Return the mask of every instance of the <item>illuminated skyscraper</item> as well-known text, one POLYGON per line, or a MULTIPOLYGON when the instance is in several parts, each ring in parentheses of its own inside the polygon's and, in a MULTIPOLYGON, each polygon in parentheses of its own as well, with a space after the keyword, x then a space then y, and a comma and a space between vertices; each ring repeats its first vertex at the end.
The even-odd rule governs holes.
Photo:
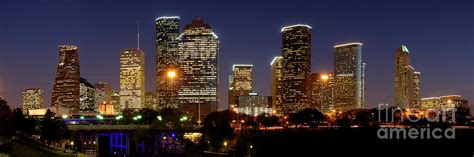
POLYGON ((81 112, 93 112, 97 111, 97 108, 94 106, 96 105, 95 101, 96 95, 95 91, 95 87, 85 79, 84 78, 80 78, 80 104, 79 108, 81 112))
POLYGON ((311 76, 312 85, 311 88, 311 98, 310 96, 311 107, 315 107, 319 109, 321 112, 326 113, 331 112, 334 108, 334 74, 325 74, 313 73, 311 76))
POLYGON ((341 110, 360 109, 365 107, 365 103, 364 99, 365 95, 365 64, 362 59, 362 43, 348 43, 334 46, 334 54, 335 84, 335 103, 334 108, 337 110, 341 110))
POLYGON ((270 65, 271 65, 271 86, 272 106, 272 110, 278 115, 282 115, 282 97, 283 87, 282 82, 283 84, 283 64, 282 66, 283 57, 281 56, 276 56, 272 61, 270 65))
POLYGON ((282 34, 283 56, 283 86, 282 113, 286 115, 287 114, 293 113, 303 109, 309 107, 308 94, 309 89, 310 85, 311 65, 311 27, 307 25, 297 24, 298 25, 286 26, 281 29, 282 34))
POLYGON ((420 106, 420 73, 415 71, 415 70, 410 64, 410 57, 408 49, 405 45, 401 45, 396 52, 395 67, 395 85, 394 83, 395 105, 396 107, 405 108, 414 108, 420 106))
POLYGON ((198 112, 200 111, 201 118, 213 111, 217 111, 218 103, 218 65, 219 43, 218 36, 214 33, 209 25, 203 22, 203 20, 198 18, 193 20, 192 23, 185 26, 184 31, 179 38, 179 48, 178 52, 179 62, 179 83, 180 87, 178 91, 178 95, 181 109, 189 112, 195 115, 199 115, 198 112))
POLYGON ((177 71, 178 65, 177 55, 178 47, 178 42, 180 21, 180 17, 176 16, 165 16, 157 18, 155 21, 156 31, 156 84, 157 94, 159 101, 159 106, 163 106, 168 107, 177 108, 177 81, 173 81, 172 78, 168 78, 167 73, 169 71, 177 71))
MULTIPOLYGON (((110 104, 112 101, 112 97, 111 99, 112 93, 112 87, 106 82, 100 82, 95 84, 96 93, 95 96, 95 109, 99 109, 99 106, 105 102, 105 104, 110 104)), ((99 111, 97 110, 96 110, 97 112, 99 111)))
POLYGON ((229 90, 228 101, 229 109, 233 108, 234 107, 238 107, 238 103, 239 97, 240 96, 248 95, 252 90, 252 76, 253 78, 252 71, 253 65, 239 64, 235 64, 234 63, 232 72, 229 78, 229 90))
POLYGON ((120 111, 125 108, 140 109, 144 106, 145 100, 145 73, 144 64, 145 66, 144 54, 141 50, 137 49, 127 49, 121 52, 120 63, 120 101, 121 107, 120 111))
POLYGON ((22 108, 25 113, 27 110, 38 109, 42 107, 43 105, 43 90, 42 90, 38 88, 31 88, 29 89, 25 89, 27 90, 23 91, 23 103, 22 108))
POLYGON ((52 106, 58 107, 62 111, 63 108, 69 112, 64 114, 68 114, 79 111, 80 79, 80 66, 79 62, 78 49, 76 46, 68 45, 59 45, 59 63, 57 67, 57 70, 53 87, 51 101, 52 106))

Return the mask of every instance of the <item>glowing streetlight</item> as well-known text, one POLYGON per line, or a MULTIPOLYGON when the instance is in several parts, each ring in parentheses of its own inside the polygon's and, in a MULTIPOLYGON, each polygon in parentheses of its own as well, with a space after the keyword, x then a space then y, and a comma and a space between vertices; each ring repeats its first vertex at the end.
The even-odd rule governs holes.
POLYGON ((228 144, 227 141, 224 141, 223 145, 224 145, 226 148, 228 144))
POLYGON ((321 74, 321 78, 324 82, 325 81, 329 79, 329 76, 325 74, 323 74, 322 76, 321 74))
POLYGON ((177 76, 175 75, 177 75, 175 71, 168 71, 167 73, 167 77, 169 77, 171 79, 175 77, 177 76))
POLYGON ((68 117, 68 115, 62 115, 63 120, 64 119, 67 119, 68 117))
POLYGON ((162 121, 162 116, 157 116, 157 119, 160 121, 162 121))

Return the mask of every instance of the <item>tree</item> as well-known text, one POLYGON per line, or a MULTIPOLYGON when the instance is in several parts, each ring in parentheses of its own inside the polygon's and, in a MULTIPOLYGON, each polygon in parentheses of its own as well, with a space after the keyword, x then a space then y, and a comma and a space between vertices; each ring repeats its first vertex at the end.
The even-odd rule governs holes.
POLYGON ((456 123, 463 125, 466 125, 467 121, 468 123, 468 118, 466 117, 470 116, 470 108, 468 107, 460 106, 456 108, 455 119, 456 119, 456 123))
POLYGON ((279 118, 276 116, 263 113, 263 114, 258 115, 256 119, 258 123, 266 128, 268 127, 272 127, 278 125, 279 123, 279 118))
POLYGON ((6 101, 4 99, 0 99, 0 136, 7 137, 7 138, 11 137, 10 129, 10 125, 12 114, 10 107, 8 106, 6 101))
POLYGON ((353 123, 351 113, 349 112, 345 112, 341 117, 336 120, 337 125, 342 128, 349 128, 351 127, 353 123))
POLYGON ((295 113, 293 113, 289 115, 289 119, 290 123, 297 125, 307 125, 311 127, 317 127, 322 120, 324 120, 324 116, 320 111, 316 109, 315 109, 308 108, 304 109, 295 113))
MULTIPOLYGON (((234 128, 231 127, 229 123, 233 118, 236 114, 228 110, 224 111, 218 112, 214 112, 208 115, 204 118, 203 124, 202 131, 205 137, 209 143, 212 149, 217 150, 221 149, 224 140, 227 140, 232 139, 234 132, 234 128)), ((206 143, 206 140, 201 141, 206 143)))
POLYGON ((61 120, 54 119, 55 114, 48 109, 43 120, 42 119, 40 128, 41 132, 41 135, 40 140, 47 142, 49 144, 51 144, 51 142, 61 140, 67 137, 67 125, 61 120))
POLYGON ((371 114, 372 113, 370 113, 366 111, 359 111, 361 112, 357 112, 355 118, 355 123, 361 127, 372 127, 374 122, 374 120, 371 114))

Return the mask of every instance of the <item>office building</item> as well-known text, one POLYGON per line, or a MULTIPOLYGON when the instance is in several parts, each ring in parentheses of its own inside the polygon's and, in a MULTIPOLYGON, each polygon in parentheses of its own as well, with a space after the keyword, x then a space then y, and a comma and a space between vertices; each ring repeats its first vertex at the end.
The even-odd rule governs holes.
POLYGON ((173 81, 168 72, 172 72, 177 73, 178 69, 178 42, 180 21, 180 17, 176 16, 165 16, 157 18, 155 21, 156 35, 156 85, 158 101, 158 106, 161 106, 173 108, 177 108, 178 103, 176 97, 177 99, 177 81, 173 81))
POLYGON ((204 23, 203 19, 193 19, 192 23, 185 26, 184 31, 179 38, 178 51, 179 73, 179 83, 180 87, 178 91, 179 106, 183 111, 191 113, 199 119, 212 112, 217 111, 218 105, 218 68, 219 42, 218 37, 212 30, 209 24, 204 23))
POLYGON ((415 71, 415 70, 410 64, 410 53, 405 45, 401 45, 396 51, 395 66, 395 75, 394 88, 395 102, 395 106, 406 109, 407 108, 418 108, 420 105, 420 73, 415 71))
POLYGON ((281 116, 282 114, 282 103, 283 83, 283 67, 282 63, 283 61, 283 57, 281 56, 276 56, 274 58, 270 64, 271 66, 271 84, 272 110, 275 114, 281 116))
POLYGON ((311 69, 311 27, 307 25, 297 24, 298 25, 286 26, 281 29, 282 34, 283 62, 283 82, 282 113, 285 115, 296 112, 305 108, 309 107, 309 92, 311 69))
POLYGON ((229 88, 228 101, 229 109, 233 109, 234 107, 238 107, 238 103, 239 97, 240 96, 248 95, 252 90, 252 71, 253 65, 245 64, 234 64, 232 70, 232 72, 229 77, 229 88))
POLYGON ((363 43, 347 43, 334 46, 334 92, 335 96, 334 109, 338 111, 342 111, 354 109, 361 109, 365 108, 365 63, 363 62, 362 49, 363 43))
POLYGON ((80 78, 80 106, 79 108, 81 112, 96 112, 97 110, 96 106, 95 108, 96 102, 95 103, 96 96, 95 87, 85 79, 84 78, 80 78))
POLYGON ((249 95, 241 96, 238 97, 239 101, 237 102, 239 102, 238 106, 235 111, 239 112, 237 113, 242 113, 253 116, 257 116, 263 113, 272 114, 271 101, 271 97, 267 96, 260 96, 259 97, 257 93, 249 93, 249 95))
POLYGON ((79 107, 80 85, 80 68, 78 50, 77 46, 69 45, 59 45, 59 60, 55 77, 55 81, 53 87, 51 99, 51 106, 58 107, 58 115, 63 114, 71 114, 79 111, 79 107))
POLYGON ((25 113, 29 110, 38 109, 42 107, 43 105, 43 90, 42 90, 38 88, 31 88, 24 90, 22 96, 23 94, 23 102, 22 109, 25 113))
POLYGON ((120 111, 126 108, 137 109, 141 109, 144 105, 145 99, 144 101, 145 93, 145 65, 144 54, 142 50, 136 49, 127 49, 122 51, 120 55, 120 102, 121 104, 120 111))

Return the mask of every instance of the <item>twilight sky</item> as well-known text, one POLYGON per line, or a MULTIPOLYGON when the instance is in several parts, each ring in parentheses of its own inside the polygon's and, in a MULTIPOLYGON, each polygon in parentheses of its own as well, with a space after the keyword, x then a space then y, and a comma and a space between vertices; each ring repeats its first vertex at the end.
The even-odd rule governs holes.
POLYGON ((136 47, 136 21, 140 21, 141 47, 146 55, 146 91, 155 91, 154 77, 155 57, 154 21, 156 17, 176 15, 182 17, 181 29, 194 18, 199 17, 209 24, 220 39, 220 106, 227 109, 227 96, 228 76, 232 68, 232 64, 254 64, 254 90, 261 95, 270 95, 270 63, 274 56, 281 55, 281 26, 303 23, 312 26, 312 72, 331 72, 333 68, 332 45, 356 41, 364 43, 363 57, 366 64, 366 101, 368 107, 374 107, 380 102, 393 104, 393 76, 395 51, 400 44, 406 44, 412 57, 412 66, 421 73, 421 93, 422 97, 458 94, 474 103, 474 15, 474 2, 470 0, 453 1, 449 0, 363 0, 359 1, 337 0, 318 1, 308 0, 267 1, 245 0, 226 1, 220 0, 211 1, 205 0, 74 0, 1 0, 0 5, 0 95, 6 98, 10 105, 16 107, 21 105, 21 93, 24 89, 33 87, 45 89, 45 104, 49 105, 54 75, 58 61, 58 44, 72 44, 78 46, 81 66, 81 76, 93 83, 103 80, 111 83, 116 91, 119 86, 119 52, 124 49, 136 47))

